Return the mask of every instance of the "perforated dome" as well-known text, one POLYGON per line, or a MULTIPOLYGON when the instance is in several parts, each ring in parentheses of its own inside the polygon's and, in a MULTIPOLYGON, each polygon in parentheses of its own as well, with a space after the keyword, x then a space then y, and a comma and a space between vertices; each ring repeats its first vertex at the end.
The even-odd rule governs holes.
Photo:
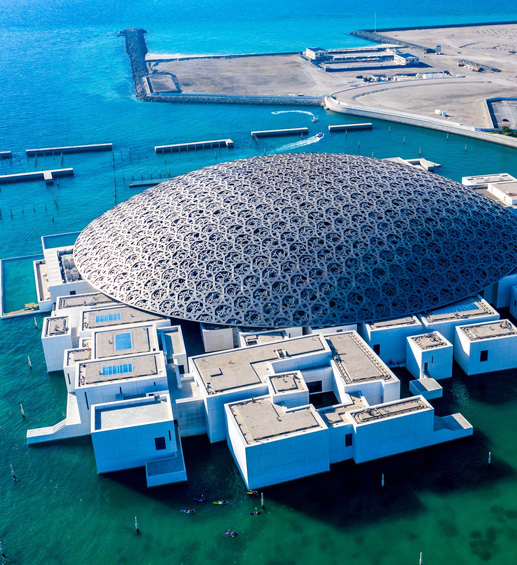
POLYGON ((147 311, 200 322, 253 327, 321 326, 377 320, 411 314, 446 305, 478 292, 517 267, 517 218, 505 208, 451 180, 405 165, 364 157, 333 154, 286 154, 238 160, 194 171, 161 184, 129 199, 99 217, 85 228, 77 240, 74 252, 77 269, 94 287, 117 300, 147 311))

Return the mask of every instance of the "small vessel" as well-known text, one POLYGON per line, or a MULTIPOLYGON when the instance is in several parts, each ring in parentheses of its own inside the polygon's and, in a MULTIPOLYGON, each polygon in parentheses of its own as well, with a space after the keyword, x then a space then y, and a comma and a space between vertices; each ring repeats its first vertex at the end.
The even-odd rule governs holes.
POLYGON ((195 509, 182 509, 181 512, 187 514, 192 514, 196 512, 195 509))
POLYGON ((193 501, 200 503, 204 503, 208 501, 208 500, 204 495, 200 495, 202 496, 193 499, 193 501))
POLYGON ((212 504, 216 505, 225 505, 229 504, 229 501, 225 500, 220 500, 212 502, 214 503, 212 504))
POLYGON ((321 132, 320 132, 316 134, 316 137, 319 138, 323 138, 324 136, 325 135, 321 132))
POLYGON ((228 530, 228 531, 222 533, 225 535, 225 536, 234 538, 234 537, 238 536, 238 533, 235 531, 228 530))
POLYGON ((319 121, 319 118, 315 116, 312 118, 312 122, 316 122, 319 121))
POLYGON ((247 495, 257 495, 257 496, 259 495, 259 491, 257 490, 248 490, 247 493, 247 495))
POLYGON ((250 512, 250 515, 253 516, 257 516, 261 514, 261 512, 257 510, 253 511, 255 512, 250 512))

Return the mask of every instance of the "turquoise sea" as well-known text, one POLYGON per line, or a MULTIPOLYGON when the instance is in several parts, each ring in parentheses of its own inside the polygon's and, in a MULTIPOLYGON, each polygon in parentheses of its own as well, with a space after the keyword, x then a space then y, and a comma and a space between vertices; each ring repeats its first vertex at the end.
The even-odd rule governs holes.
MULTIPOLYGON (((210 563, 402 565, 418 563, 421 551, 427 564, 517 563, 517 449, 515 439, 517 408, 517 375, 513 372, 466 379, 459 369, 453 380, 445 384, 444 398, 434 403, 438 415, 461 411, 476 427, 473 439, 358 466, 351 463, 335 465, 330 473, 265 490, 266 511, 257 518, 249 515, 259 501, 250 499, 225 444, 210 445, 205 438, 183 440, 189 483, 147 490, 143 470, 97 476, 90 438, 28 448, 24 440, 27 428, 51 425, 65 417, 66 395, 62 373, 46 373, 40 337, 32 317, 0 321, 0 539, 9 564, 149 563, 154 564, 210 563), (211 499, 228 498, 232 503, 224 508, 206 504, 194 515, 180 514, 202 492, 211 499), (240 537, 228 540, 221 533, 231 527, 240 537), (134 516, 138 518, 141 536, 134 531, 134 516), (381 473, 386 476, 386 489, 380 490, 381 473), (487 465, 488 451, 492 451, 492 466, 487 465), (26 419, 21 418, 20 403, 25 407, 26 419), (11 463, 19 481, 11 479, 11 463)), ((136 101, 123 41, 115 32, 128 27, 145 27, 150 52, 223 53, 301 50, 308 45, 331 47, 363 44, 347 34, 354 29, 378 27, 517 20, 517 5, 504 1, 414 2, 342 1, 282 3, 262 1, 155 0, 147 2, 112 0, 0 0, 0 150, 13 150, 14 160, 0 162, 0 174, 73 166, 76 176, 62 179, 54 189, 39 182, 0 186, 0 258, 41 253, 41 235, 77 231, 105 210, 136 193, 127 186, 132 179, 173 176, 225 160, 281 151, 345 152, 380 157, 421 155, 442 164, 440 174, 458 180, 465 175, 498 172, 517 174, 516 150, 392 123, 374 122, 374 130, 333 136, 314 143, 285 139, 251 142, 250 130, 309 125, 311 138, 329 124, 360 120, 308 107, 321 120, 313 125, 311 116, 286 107, 149 104, 136 101), (113 141, 115 152, 26 159, 25 148, 113 141), (155 156, 154 145, 231 136, 236 149, 155 156)), ((19 276, 11 269, 8 278, 14 304, 30 295, 30 280, 21 264, 19 276)), ((407 389, 407 373, 400 371, 403 387, 407 389)))

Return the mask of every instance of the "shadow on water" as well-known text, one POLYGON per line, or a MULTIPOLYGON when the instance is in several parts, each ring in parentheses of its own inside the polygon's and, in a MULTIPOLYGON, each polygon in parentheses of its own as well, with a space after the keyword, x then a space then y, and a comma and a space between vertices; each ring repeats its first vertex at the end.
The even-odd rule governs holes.
MULTIPOLYGON (((488 445, 487 437, 481 432, 475 431, 474 437, 358 465, 350 461, 332 465, 330 472, 264 489, 266 505, 281 505, 338 528, 352 528, 358 525, 415 516, 424 509, 419 496, 428 491, 444 495, 456 491, 471 491, 484 488, 516 475, 515 469, 503 461, 497 460, 489 467, 487 463, 488 445), (381 488, 381 474, 385 474, 385 488, 381 488)), ((194 498, 204 494, 211 501, 226 498, 234 504, 247 498, 246 488, 233 459, 225 443, 211 445, 205 437, 183 439, 184 454, 187 466, 188 482, 151 489, 147 489, 143 469, 113 473, 106 477, 174 509, 192 507, 194 498)))

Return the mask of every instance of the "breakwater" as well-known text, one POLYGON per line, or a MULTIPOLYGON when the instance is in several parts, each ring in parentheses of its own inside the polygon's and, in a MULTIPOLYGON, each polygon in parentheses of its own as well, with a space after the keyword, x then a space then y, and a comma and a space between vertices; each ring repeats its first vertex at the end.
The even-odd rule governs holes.
POLYGON ((26 155, 29 156, 63 154, 91 152, 106 151, 112 151, 113 148, 112 143, 105 143, 103 144, 95 144, 83 145, 67 146, 43 148, 31 149, 26 149, 26 155))
POLYGON ((230 148, 234 148, 234 142, 230 139, 220 139, 218 140, 213 140, 172 144, 159 146, 155 146, 154 149, 156 153, 161 153, 179 151, 185 151, 201 149, 209 149, 223 147, 230 148))
MULTIPOLYGON (((435 49, 412 43, 381 34, 379 31, 369 30, 356 30, 349 34, 354 36, 378 43, 391 44, 396 44, 402 47, 407 47, 427 53, 436 53, 435 49)), ((392 30, 386 29, 385 31, 400 31, 398 30, 392 30)))
MULTIPOLYGON (((146 56, 148 51, 145 39, 146 30, 135 28, 121 30, 118 35, 125 37, 125 49, 130 59, 136 96, 141 100, 150 102, 173 103, 229 104, 281 105, 306 106, 322 106, 323 96, 297 96, 251 95, 191 94, 176 93, 170 94, 152 94, 152 90, 149 84, 146 56)), ((228 55, 215 57, 219 58, 236 58, 240 55, 228 55)), ((245 54, 240 57, 249 57, 254 55, 245 54)), ((152 59, 153 63, 159 59, 152 59)))
POLYGON ((0 176, 0 185, 8 183, 23 182, 35 180, 43 180, 48 184, 52 184, 55 178, 67 176, 73 176, 74 172, 73 168, 65 168, 63 169, 58 169, 20 173, 5 175, 0 176))
POLYGON ((358 124, 350 124, 328 125, 328 132, 341 132, 345 131, 345 132, 353 130, 368 130, 373 128, 372 123, 362 123, 358 124))
POLYGON ((130 60, 131 65, 136 97, 144 101, 147 96, 146 90, 144 84, 144 80, 147 74, 147 69, 145 57, 148 51, 144 35, 148 32, 139 28, 130 28, 119 32, 118 35, 125 37, 125 48, 130 60))
POLYGON ((270 130, 252 131, 250 135, 254 138, 267 137, 283 136, 296 135, 307 135, 309 131, 307 127, 302 127, 298 128, 278 129, 270 130))
POLYGON ((333 96, 325 97, 324 106, 326 109, 340 113, 396 122, 409 125, 441 131, 467 137, 475 138, 481 140, 517 148, 517 139, 480 130, 466 125, 449 122, 444 122, 438 119, 396 111, 350 104, 339 101, 333 96))

